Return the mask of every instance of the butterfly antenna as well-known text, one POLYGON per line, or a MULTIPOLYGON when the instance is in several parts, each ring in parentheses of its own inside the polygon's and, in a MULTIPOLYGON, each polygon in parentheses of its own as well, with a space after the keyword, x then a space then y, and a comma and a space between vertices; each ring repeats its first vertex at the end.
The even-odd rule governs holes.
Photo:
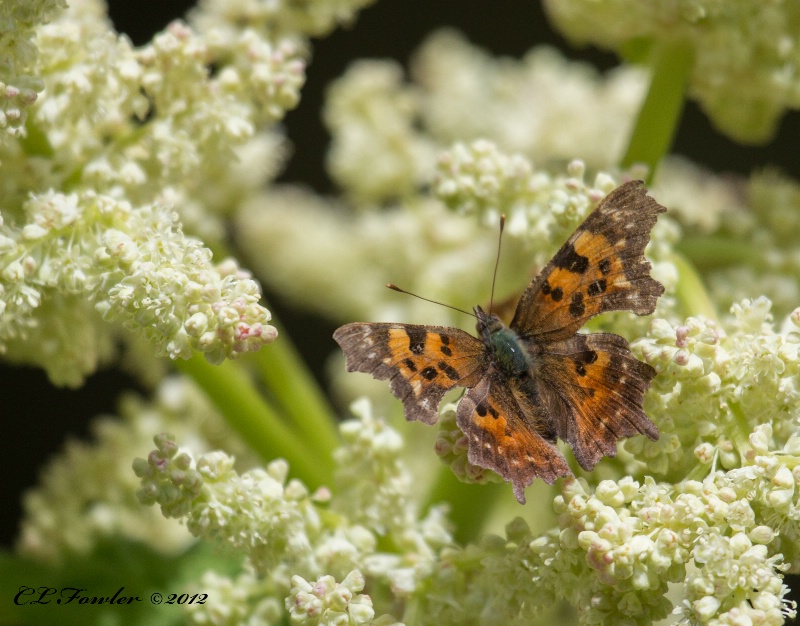
POLYGON ((505 215, 501 213, 500 219, 498 241, 496 261, 493 276, 490 299, 489 312, 491 314, 497 273, 499 264, 503 232, 505 223, 505 215))
POLYGON ((385 286, 400 293, 406 294, 425 301, 452 309, 471 316, 476 317, 474 313, 469 312, 462 309, 420 296, 411 292, 405 290, 393 284, 390 283, 385 286))

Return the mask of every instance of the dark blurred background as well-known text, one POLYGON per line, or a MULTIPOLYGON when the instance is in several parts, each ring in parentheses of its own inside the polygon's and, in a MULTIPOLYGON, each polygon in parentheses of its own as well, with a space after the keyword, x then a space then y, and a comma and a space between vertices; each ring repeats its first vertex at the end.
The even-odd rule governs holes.
MULTIPOLYGON (((314 42, 313 58, 299 108, 289 114, 284 123, 295 150, 280 180, 302 182, 321 192, 333 191, 323 167, 328 138, 320 117, 324 92, 330 80, 340 76, 351 61, 364 57, 390 57, 404 63, 432 30, 447 25, 461 30, 470 41, 497 54, 519 58, 534 45, 547 44, 560 48, 568 58, 588 60, 601 70, 617 65, 615 56, 595 49, 574 50, 550 28, 539 2, 524 0, 382 0, 360 13, 352 27, 335 31, 331 36, 314 42)), ((37 482, 38 472, 46 460, 61 448, 67 437, 87 438, 89 420, 96 415, 115 412, 119 391, 136 388, 136 383, 117 371, 102 371, 91 377, 83 389, 72 391, 53 388, 39 370, 0 365, 0 406, 4 407, 5 450, 0 455, 0 500, 4 505, 0 513, 0 541, 4 547, 11 546, 17 533, 21 494, 37 482)), ((688 103, 673 150, 715 171, 745 173, 769 164, 798 179, 800 173, 797 145, 800 138, 800 114, 794 113, 785 117, 776 140, 763 147, 746 147, 735 144, 718 134, 697 107, 688 103)), ((111 0, 109 13, 117 29, 128 34, 135 44, 143 44, 174 19, 181 17, 193 2, 153 0, 111 0)), ((334 345, 330 337, 332 330, 327 323, 285 308, 277 298, 270 296, 270 306, 284 323, 315 372, 334 345), (299 324, 303 332, 292 333, 292 326, 299 324)))

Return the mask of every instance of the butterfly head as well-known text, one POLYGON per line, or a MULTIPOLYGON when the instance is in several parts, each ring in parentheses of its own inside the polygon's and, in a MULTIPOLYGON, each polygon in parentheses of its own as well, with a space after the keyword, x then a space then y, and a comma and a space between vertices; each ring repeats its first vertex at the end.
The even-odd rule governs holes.
POLYGON ((477 319, 476 329, 479 336, 486 341, 491 334, 505 328, 505 326, 498 316, 494 314, 485 312, 480 306, 475 306, 473 309, 475 316, 477 319))

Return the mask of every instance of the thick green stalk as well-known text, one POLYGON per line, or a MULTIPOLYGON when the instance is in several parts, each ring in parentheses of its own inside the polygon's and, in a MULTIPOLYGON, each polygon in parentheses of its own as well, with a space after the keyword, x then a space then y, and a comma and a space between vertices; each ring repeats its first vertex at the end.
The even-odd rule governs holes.
POLYGON ((692 49, 686 42, 678 41, 658 42, 652 50, 650 60, 652 69, 651 80, 648 92, 640 110, 628 144, 627 150, 621 162, 622 167, 626 168, 638 163, 647 165, 649 169, 648 183, 662 158, 670 149, 682 112, 686 87, 691 72, 693 58, 692 49))
MULTIPOLYGON (((287 426, 276 411, 267 403, 243 368, 236 363, 228 361, 216 366, 209 364, 200 354, 195 354, 190 360, 178 360, 174 363, 178 369, 190 377, 201 387, 228 422, 265 461, 283 457, 289 464, 291 474, 300 479, 312 490, 329 481, 329 473, 326 464, 310 451, 293 430, 287 426)), ((263 348, 269 350, 271 346, 263 348)))
POLYGON ((717 313, 713 303, 707 292, 702 280, 692 264, 681 255, 676 253, 672 255, 671 260, 678 271, 678 279, 675 296, 683 311, 688 316, 696 316, 701 315, 709 319, 717 319, 717 313))
POLYGON ((754 244, 736 240, 730 237, 718 236, 709 236, 699 237, 685 236, 677 243, 676 249, 696 266, 707 269, 745 264, 757 269, 763 269, 763 251, 754 244))
POLYGON ((294 431, 300 435, 309 454, 318 460, 328 474, 333 470, 332 450, 341 445, 336 426, 337 417, 320 388, 283 329, 279 329, 279 337, 273 344, 264 347, 254 355, 254 360, 269 394, 288 418, 294 431))
POLYGON ((423 510, 427 510, 431 506, 445 501, 450 507, 450 518, 456 527, 454 532, 455 538, 461 545, 465 545, 478 537, 483 529, 487 520, 493 512, 495 502, 505 489, 510 489, 509 485, 502 483, 470 484, 459 481, 448 466, 442 465, 435 478, 435 482, 430 487, 423 510))
POLYGON ((742 464, 745 464, 749 452, 753 449, 748 438, 753 429, 748 422, 747 418, 741 406, 738 402, 729 402, 728 405, 732 415, 734 418, 733 422, 734 426, 733 431, 733 443, 739 455, 742 464))

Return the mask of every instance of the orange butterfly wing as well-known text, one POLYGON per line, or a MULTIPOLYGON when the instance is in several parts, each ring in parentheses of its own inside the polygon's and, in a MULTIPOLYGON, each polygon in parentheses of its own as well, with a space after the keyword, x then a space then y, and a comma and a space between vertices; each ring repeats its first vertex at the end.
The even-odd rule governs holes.
POLYGON ((647 194, 641 181, 630 181, 612 191, 584 221, 523 293, 510 326, 522 337, 540 342, 557 341, 571 337, 591 318, 602 312, 617 310, 629 310, 641 315, 653 313, 659 296, 664 292, 663 286, 649 275, 650 265, 643 253, 658 214, 667 210, 647 194))
POLYGON ((480 340, 459 329, 446 327, 390 323, 351 323, 338 328, 333 335, 345 354, 347 370, 365 372, 380 380, 389 380, 393 394, 403 402, 406 419, 433 424, 439 419, 438 407, 446 392, 456 386, 470 387, 478 383, 481 374, 486 371, 486 348, 480 340))
POLYGON ((639 361, 631 353, 626 340, 613 334, 578 334, 578 330, 590 318, 605 311, 629 310, 640 315, 652 313, 664 288, 648 274, 652 267, 643 254, 658 215, 666 210, 647 194, 640 181, 631 181, 612 191, 585 220, 523 293, 510 326, 519 336, 529 355, 530 377, 537 384, 530 401, 539 406, 557 436, 569 443, 579 464, 590 471, 603 456, 615 456, 617 439, 641 433, 655 440, 659 437, 658 430, 642 410, 643 398, 656 371, 639 361))
POLYGON ((656 371, 632 355, 624 338, 608 333, 577 334, 568 340, 547 345, 536 358, 541 404, 551 418, 556 435, 569 443, 579 464, 590 471, 603 456, 615 456, 617 439, 642 433, 654 440, 658 439, 658 430, 642 409, 643 398, 656 371))
MULTIPOLYGON (((553 484, 558 477, 572 475, 570 468, 554 443, 555 438, 547 424, 542 418, 541 408, 532 400, 533 396, 519 388, 509 385, 491 370, 476 386, 468 390, 457 407, 457 424, 469 439, 468 459, 470 463, 495 471, 512 483, 514 494, 521 504, 525 503, 524 490, 537 476, 549 484, 553 484)), ((533 380, 528 379, 528 384, 533 384, 533 380)))

